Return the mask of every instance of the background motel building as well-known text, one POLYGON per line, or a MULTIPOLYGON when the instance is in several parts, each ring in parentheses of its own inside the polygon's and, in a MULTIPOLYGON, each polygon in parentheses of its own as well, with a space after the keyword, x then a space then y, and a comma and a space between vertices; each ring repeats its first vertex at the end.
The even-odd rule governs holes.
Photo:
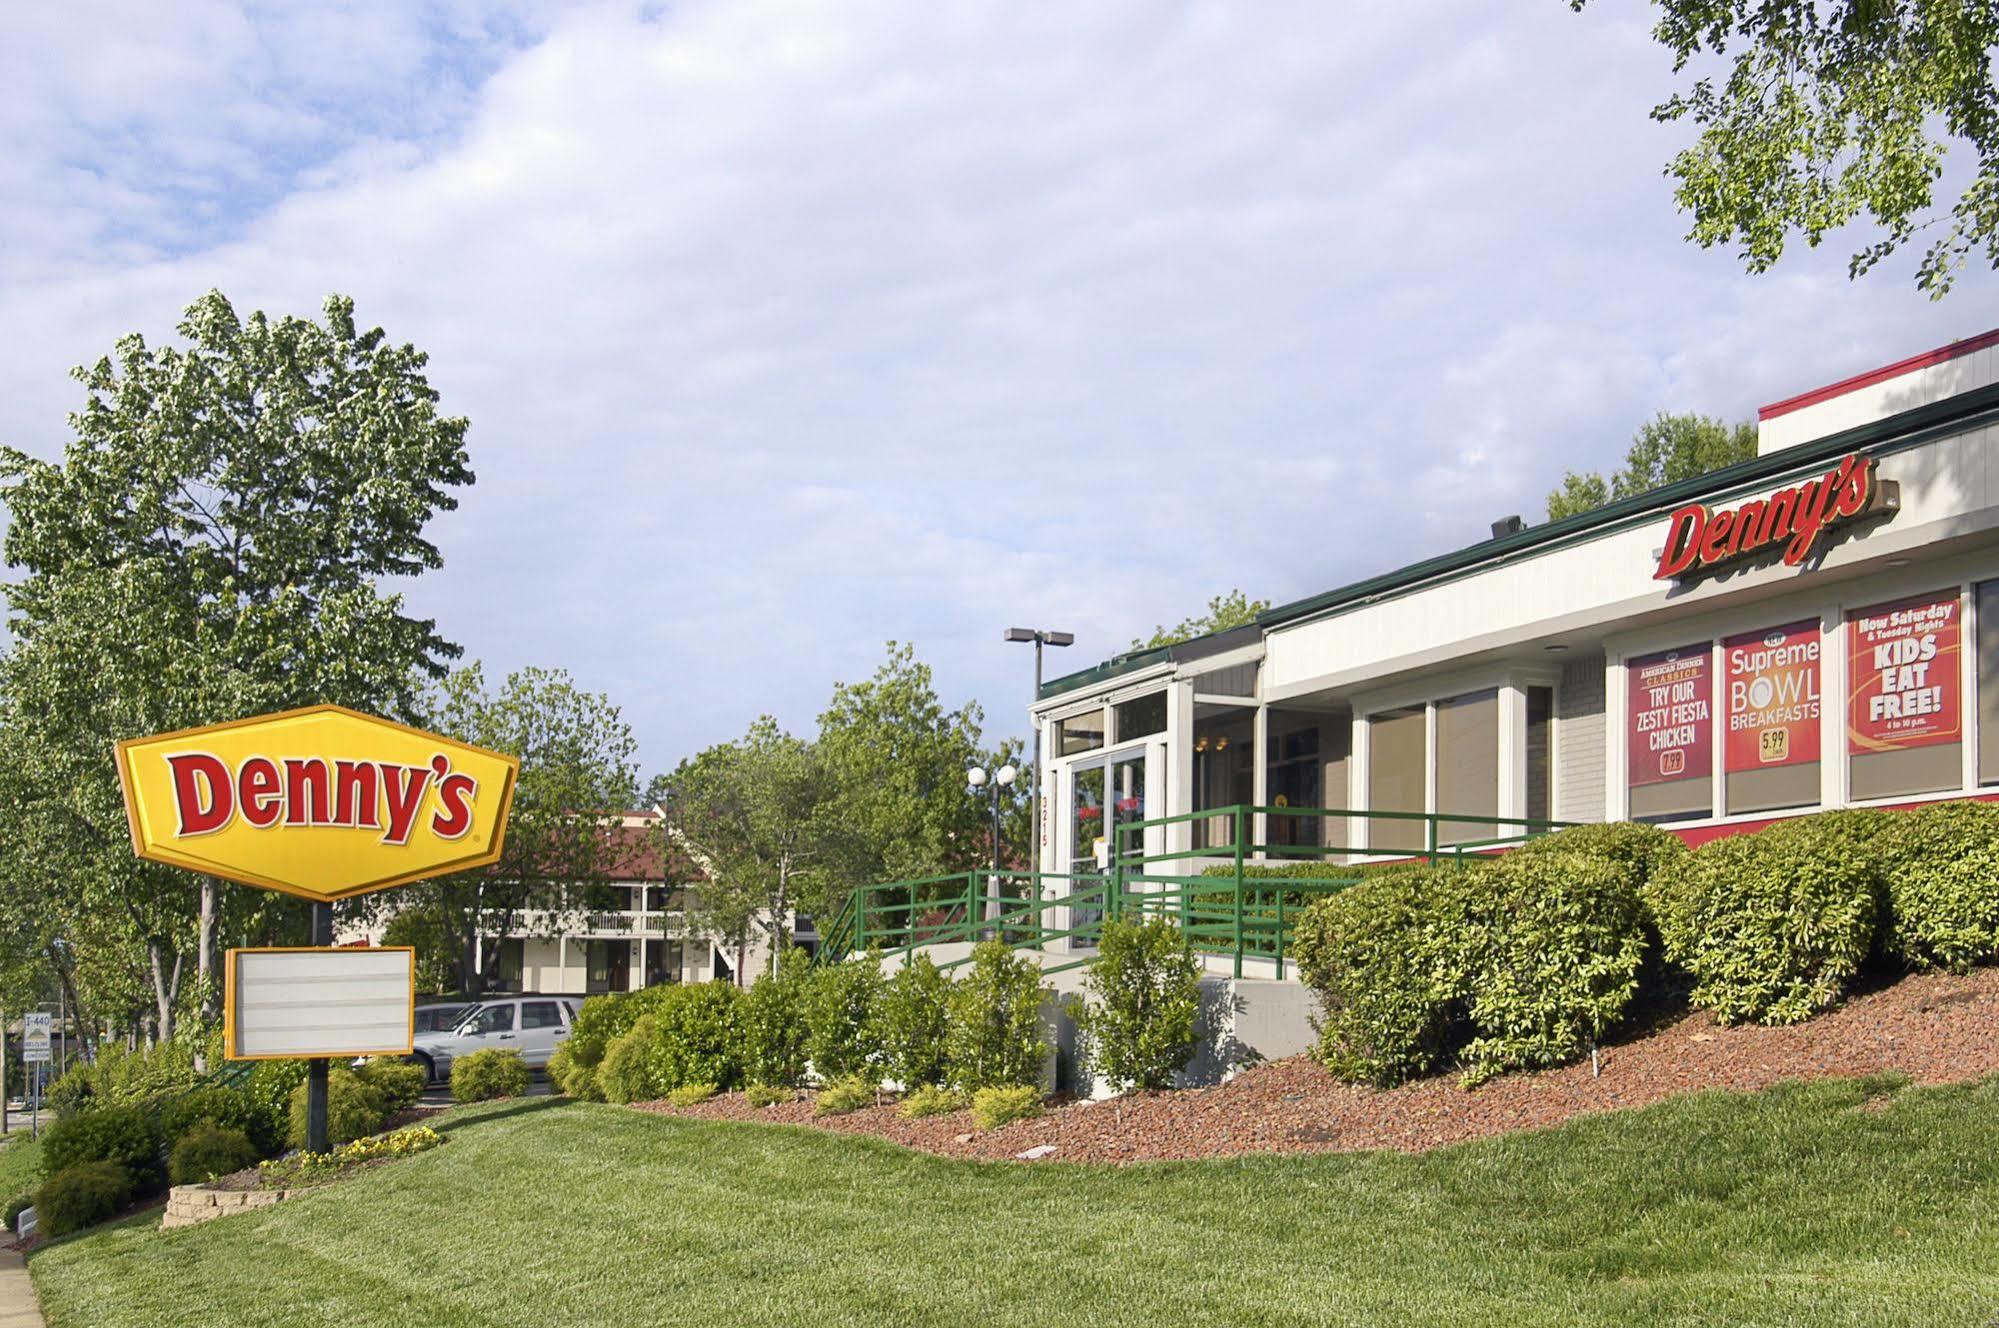
MULTIPOLYGON (((1531 527, 1502 521, 1490 540, 1263 613, 1256 624, 1167 648, 1132 653, 1046 684, 1032 710, 1045 752, 1038 866, 1045 872, 1097 872, 1108 862, 1110 825, 1242 804, 1588 821, 1631 818, 1668 823, 1693 842, 1804 810, 1999 793, 1999 331, 1994 331, 1763 408, 1756 459, 1562 521, 1531 527), (1791 562, 1783 532, 1803 523, 1807 547, 1791 562), (1809 515, 1817 503, 1825 526, 1811 539, 1809 515)), ((1420 849, 1428 829, 1421 821, 1321 819, 1275 813, 1257 817, 1252 843, 1420 849)), ((1232 844, 1234 827, 1220 818, 1150 827, 1131 836, 1148 855, 1232 844)), ((1442 822, 1443 844, 1495 836, 1492 826, 1442 822)))

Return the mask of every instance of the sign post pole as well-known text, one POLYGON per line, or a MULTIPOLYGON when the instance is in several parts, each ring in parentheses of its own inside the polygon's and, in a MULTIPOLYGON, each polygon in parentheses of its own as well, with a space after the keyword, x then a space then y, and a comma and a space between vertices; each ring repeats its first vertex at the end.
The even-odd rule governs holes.
MULTIPOLYGON (((306 1148, 309 1152, 324 1153, 330 1151, 328 1124, 328 1095, 329 1061, 324 1057, 316 1057, 309 1062, 307 1083, 306 1148)), ((333 944, 331 903, 315 902, 312 907, 312 945, 325 947, 333 944)))
POLYGON ((23 1052, 24 1068, 29 1067, 33 1089, 31 1120, 31 1137, 38 1138, 39 1110, 43 1086, 46 1080, 46 1067, 51 1057, 52 1017, 48 1011, 27 1011, 23 1018, 23 1052))
POLYGON ((0 1138, 4 1138, 9 1129, 6 1069, 6 1045, 4 1008, 0 1008, 0 1138))

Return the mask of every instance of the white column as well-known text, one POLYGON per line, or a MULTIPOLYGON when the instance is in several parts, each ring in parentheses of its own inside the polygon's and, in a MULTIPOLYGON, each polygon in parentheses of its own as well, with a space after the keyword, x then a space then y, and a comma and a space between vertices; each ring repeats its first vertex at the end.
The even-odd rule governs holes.
MULTIPOLYGON (((1497 748, 1498 764, 1496 794, 1497 815, 1503 818, 1524 818, 1526 814, 1527 710, 1527 689, 1510 680, 1499 688, 1497 699, 1497 748)), ((1495 827, 1474 837, 1490 838, 1523 831, 1518 824, 1495 827)))
POLYGON ((1821 708, 1820 757, 1821 777, 1820 803, 1823 808, 1844 807, 1850 799, 1850 790, 1845 721, 1848 690, 1847 676, 1849 656, 1844 618, 1838 604, 1834 603, 1822 609, 1820 662, 1821 708))
MULTIPOLYGON (((1252 803, 1259 807, 1268 805, 1268 704, 1259 703, 1256 707, 1253 720, 1253 781, 1252 803)), ((1267 842, 1265 816, 1260 812, 1251 817, 1251 833, 1253 842, 1260 845, 1267 842)), ((1258 861, 1263 857, 1259 852, 1258 861)))
MULTIPOLYGON (((1365 715, 1357 710, 1353 716, 1348 779, 1349 789, 1348 808, 1358 811, 1370 810, 1371 725, 1365 715)), ((1363 849, 1370 847, 1369 822, 1364 816, 1348 820, 1348 843, 1352 848, 1363 849)))
MULTIPOLYGON (((1628 672, 1620 652, 1606 651, 1604 699, 1604 819, 1609 822, 1629 820, 1628 758, 1627 753, 1628 703, 1627 692, 1628 672)), ((1566 820, 1569 811, 1565 807, 1557 814, 1566 820)))
MULTIPOLYGON (((1173 684, 1168 690, 1168 725, 1166 735, 1165 758, 1160 764, 1165 773, 1166 795, 1158 804, 1164 809, 1157 815, 1176 816, 1192 813, 1194 684, 1190 681, 1173 684)), ((1192 822, 1183 822, 1165 828, 1164 852, 1182 852, 1192 848, 1192 822)))

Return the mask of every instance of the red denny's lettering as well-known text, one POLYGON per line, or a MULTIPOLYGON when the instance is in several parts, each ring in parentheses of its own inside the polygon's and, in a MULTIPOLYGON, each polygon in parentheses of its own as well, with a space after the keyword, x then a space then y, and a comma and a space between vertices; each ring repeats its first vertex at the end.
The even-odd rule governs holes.
POLYGON ((430 816, 430 833, 442 839, 460 839, 470 830, 477 783, 472 776, 452 769, 448 757, 439 753, 426 765, 407 766, 389 762, 249 757, 234 772, 223 759, 201 751, 166 755, 172 775, 178 839, 219 832, 238 816, 254 828, 336 827, 380 830, 383 844, 405 845, 418 822, 428 794, 434 794, 435 807, 430 816))
POLYGON ((1672 579, 1696 575, 1719 565, 1784 544, 1783 563, 1794 567, 1803 562, 1826 531, 1878 511, 1893 510, 1895 485, 1877 482, 1875 459, 1855 452, 1823 476, 1719 512, 1698 503, 1674 511, 1654 579, 1672 579))

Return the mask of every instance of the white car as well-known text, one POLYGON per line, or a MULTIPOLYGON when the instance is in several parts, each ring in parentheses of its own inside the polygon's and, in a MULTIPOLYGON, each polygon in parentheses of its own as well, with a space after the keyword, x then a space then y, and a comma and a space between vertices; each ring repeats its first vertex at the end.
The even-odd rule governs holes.
POLYGON ((568 1036, 578 1003, 575 998, 527 994, 479 1001, 469 1006, 453 1028, 417 1035, 411 1059, 423 1068, 430 1082, 448 1079, 454 1059, 481 1050, 492 1048, 516 1050, 530 1068, 545 1068, 556 1046, 568 1036))

